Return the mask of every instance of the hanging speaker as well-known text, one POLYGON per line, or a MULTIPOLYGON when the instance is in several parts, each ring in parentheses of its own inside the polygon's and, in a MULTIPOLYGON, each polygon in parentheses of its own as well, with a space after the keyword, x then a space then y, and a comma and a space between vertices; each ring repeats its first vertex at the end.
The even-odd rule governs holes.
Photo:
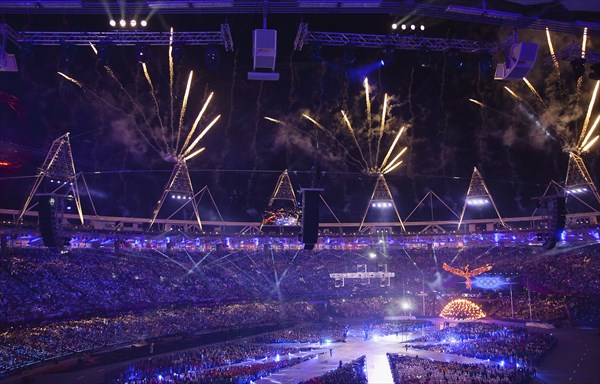
POLYGON ((275 81, 279 80, 279 72, 274 72, 277 53, 277 30, 261 29, 253 30, 253 71, 248 72, 248 80, 275 81))
POLYGON ((64 196, 53 194, 39 194, 38 208, 39 222, 39 228, 44 245, 49 248, 62 249, 65 242, 63 232, 62 224, 64 208, 64 196))
POLYGON ((302 225, 300 239, 304 244, 304 249, 309 250, 313 249, 318 240, 319 218, 319 211, 320 193, 324 190, 317 188, 307 188, 301 190, 302 196, 302 225))
POLYGON ((556 197, 552 197, 547 203, 547 208, 549 216, 548 226, 546 234, 546 240, 543 245, 543 250, 549 250, 554 248, 561 238, 561 235, 564 230, 566 222, 566 201, 564 196, 560 196, 556 197))

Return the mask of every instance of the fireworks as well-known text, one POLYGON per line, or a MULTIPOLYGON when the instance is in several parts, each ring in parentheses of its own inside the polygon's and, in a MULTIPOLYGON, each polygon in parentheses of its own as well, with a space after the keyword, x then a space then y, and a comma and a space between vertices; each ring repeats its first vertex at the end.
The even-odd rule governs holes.
MULTIPOLYGON (((512 96, 516 99, 519 100, 521 99, 516 93, 506 86, 504 86, 504 89, 508 91, 511 95, 512 96)), ((474 102, 477 102, 471 99, 468 99, 474 102)))
POLYGON ((406 127, 402 125, 396 135, 393 142, 387 151, 385 157, 380 161, 382 143, 384 135, 390 130, 390 126, 394 123, 389 119, 390 107, 390 97, 385 93, 381 109, 381 113, 378 126, 373 128, 372 103, 371 97, 372 91, 369 85, 369 81, 365 78, 363 85, 365 92, 365 105, 366 123, 362 126, 360 131, 355 130, 347 111, 340 110, 342 122, 349 132, 353 145, 359 153, 360 160, 350 154, 350 151, 327 129, 323 125, 307 114, 303 114, 302 117, 308 120, 320 129, 328 133, 336 142, 339 145, 345 149, 348 156, 354 163, 361 167, 363 171, 369 174, 386 174, 392 171, 402 164, 403 160, 400 159, 407 149, 407 147, 403 147, 388 164, 388 160, 393 152, 406 127), (367 149, 367 156, 365 156, 364 146, 366 145, 367 149), (363 144, 358 138, 365 137, 363 144), (376 140, 375 144, 371 140, 376 140))
POLYGON ((68 80, 77 85, 83 90, 85 90, 85 89, 82 83, 79 81, 70 77, 67 75, 59 71, 58 74, 68 80))
MULTIPOLYGON (((580 137, 578 141, 578 148, 580 152, 584 152, 588 150, 590 146, 585 145, 585 144, 595 129, 598 123, 598 117, 592 127, 588 135, 586 135, 587 130, 592 113, 594 105, 597 95, 600 84, 600 81, 596 81, 596 83, 587 111, 583 125, 582 130, 580 137)), ((595 138, 594 140, 589 143, 595 142, 595 138)))
MULTIPOLYGON (((558 60, 555 53, 550 31, 546 29, 547 42, 554 67, 553 74, 556 78, 555 87, 557 97, 550 93, 551 98, 549 102, 545 102, 541 95, 527 78, 523 78, 523 81, 545 110, 539 118, 534 117, 535 109, 522 97, 505 85, 504 89, 522 106, 521 111, 537 127, 542 129, 548 136, 556 139, 557 135, 548 135, 548 131, 552 130, 559 134, 558 138, 565 152, 572 152, 579 155, 590 150, 598 140, 599 136, 595 133, 600 118, 599 114, 589 128, 593 115, 593 111, 600 85, 600 81, 596 81, 589 104, 586 111, 581 131, 576 134, 574 138, 570 138, 565 132, 569 128, 569 124, 579 116, 569 109, 573 103, 568 101, 563 92, 558 60), (547 108, 551 103, 554 108, 547 108)), ((578 102, 584 77, 579 77, 576 84, 574 101, 578 102)), ((587 41, 587 29, 584 29, 581 50, 581 59, 585 58, 585 52, 587 41)), ((483 107, 484 105, 476 100, 470 98, 469 100, 483 107)))
POLYGON ((547 108, 540 95, 535 88, 529 81, 527 78, 523 78, 523 80, 531 91, 537 98, 544 107, 546 110, 547 108))
POLYGON ((480 101, 470 98, 468 100, 480 106, 481 107, 485 107, 485 104, 480 101))
MULTIPOLYGON (((108 65, 104 66, 106 73, 119 87, 133 106, 138 116, 143 119, 145 126, 144 130, 136 124, 136 128, 147 144, 167 161, 182 162, 190 160, 202 152, 205 148, 193 151, 198 143, 219 119, 220 115, 216 116, 192 142, 194 135, 213 96, 213 92, 209 95, 188 132, 184 134, 186 127, 185 116, 190 102, 189 98, 193 79, 193 71, 189 72, 184 93, 179 111, 179 117, 175 128, 175 107, 174 84, 173 37, 172 27, 170 31, 168 56, 169 68, 169 85, 170 105, 167 125, 163 120, 160 113, 159 103, 156 97, 156 90, 146 63, 141 63, 144 75, 154 106, 156 119, 149 119, 141 105, 125 87, 108 65), (157 120, 159 127, 155 127, 151 122, 157 120)), ((82 83, 58 71, 61 76, 77 85, 84 91, 89 91, 82 83)), ((91 48, 98 55, 98 50, 90 43, 91 48)), ((117 109, 126 114, 126 112, 113 106, 113 108, 117 109)), ((105 103, 110 104, 104 99, 105 103)))
POLYGON ((546 33, 547 41, 550 52, 551 57, 554 65, 555 70, 559 73, 560 69, 558 61, 556 56, 551 38, 550 32, 548 28, 546 28, 546 33))
POLYGON ((587 38, 587 27, 584 28, 584 29, 582 41, 581 56, 582 59, 585 59, 586 52, 587 38))

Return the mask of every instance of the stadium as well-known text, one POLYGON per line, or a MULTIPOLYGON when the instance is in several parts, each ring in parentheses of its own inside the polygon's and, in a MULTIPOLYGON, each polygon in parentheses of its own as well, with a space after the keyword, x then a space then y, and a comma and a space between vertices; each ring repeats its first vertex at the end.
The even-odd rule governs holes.
POLYGON ((2 1, 0 8, 0 383, 378 383, 594 383, 600 375, 600 211, 598 143, 600 71, 600 6, 594 2, 562 0, 414 1, 362 0, 226 1, 2 1))

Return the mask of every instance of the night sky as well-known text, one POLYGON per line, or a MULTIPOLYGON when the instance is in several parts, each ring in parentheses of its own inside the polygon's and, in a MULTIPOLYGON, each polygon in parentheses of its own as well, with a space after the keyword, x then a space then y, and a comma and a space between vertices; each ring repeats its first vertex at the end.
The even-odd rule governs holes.
MULTIPOLYGON (((220 22, 230 23, 236 51, 220 53, 219 68, 208 68, 204 56, 206 47, 187 47, 175 66, 176 124, 189 70, 195 70, 184 127, 188 129, 210 92, 215 94, 199 129, 217 115, 222 117, 200 144, 207 149, 188 163, 196 191, 207 184, 226 220, 259 220, 280 173, 287 168, 295 187, 310 186, 310 170, 317 158, 324 173, 320 181, 326 200, 342 221, 359 222, 376 181, 351 160, 360 156, 341 120, 340 108, 348 111, 363 151, 368 149, 363 81, 366 75, 372 88, 371 146, 376 145, 383 94, 388 93, 391 99, 387 128, 381 144, 382 159, 402 124, 408 127, 397 148, 408 146, 402 166, 386 176, 402 218, 409 213, 430 188, 459 213, 474 165, 481 171, 502 216, 528 216, 535 210, 535 197, 541 195, 550 180, 564 181, 569 155, 562 148, 574 140, 581 129, 594 84, 585 74, 579 97, 576 92, 576 80, 569 62, 560 62, 561 80, 557 81, 551 65, 543 64, 548 52, 544 31, 518 30, 519 40, 540 43, 537 64, 528 77, 540 94, 546 109, 523 82, 509 83, 493 80, 493 70, 503 54, 499 52, 490 59, 481 55, 432 52, 396 51, 391 59, 383 50, 354 49, 355 61, 350 64, 344 48, 305 46, 302 52, 291 52, 299 22, 309 22, 309 30, 387 34, 395 17, 382 15, 269 15, 267 27, 279 30, 276 70, 282 75, 278 82, 248 81, 246 75, 252 64, 252 30, 262 27, 262 15, 154 16, 147 30, 166 31, 172 26, 177 30, 218 31, 220 22), (329 135, 299 116, 307 112, 330 131, 329 135), (263 119, 267 115, 288 123, 284 127, 263 119), (518 102, 504 88, 505 84, 525 100, 518 102), (469 101, 469 97, 485 103, 485 109, 469 101), (387 59, 384 67, 378 64, 381 58, 387 59)), ((150 134, 141 114, 98 63, 91 47, 33 47, 17 50, 19 73, 0 72, 0 91, 19 98, 19 114, 4 103, 0 104, 0 159, 18 166, 0 169, 2 208, 20 208, 34 180, 30 177, 42 163, 53 139, 69 131, 77 169, 83 171, 100 214, 149 217, 174 166, 147 144, 140 131, 150 134), (91 92, 86 92, 56 74, 59 70, 84 83, 91 92)), ((159 120, 140 64, 136 63, 136 47, 111 47, 110 66, 155 128, 159 120)), ((6 20, 17 30, 110 30, 106 16, 35 16, 6 16, 6 20)), ((510 36, 511 28, 416 18, 406 22, 426 25, 425 36, 462 38, 502 42, 510 36)), ((168 122, 169 101, 167 47, 150 47, 148 65, 164 123, 168 122)), ((597 186, 600 179, 600 144, 583 158, 597 186)), ((553 34, 556 51, 581 37, 553 34)), ((214 212, 202 203, 202 219, 215 219, 214 212)), ((591 36, 586 49, 599 50, 600 41, 591 36)), ((597 100, 592 119, 600 112, 597 100)))

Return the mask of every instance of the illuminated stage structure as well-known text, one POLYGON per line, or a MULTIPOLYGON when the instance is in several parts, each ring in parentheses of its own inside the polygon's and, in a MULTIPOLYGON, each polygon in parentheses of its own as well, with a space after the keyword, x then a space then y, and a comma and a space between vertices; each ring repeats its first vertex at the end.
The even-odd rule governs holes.
POLYGON ((176 164, 172 172, 169 180, 153 214, 150 224, 151 228, 160 212, 165 202, 169 197, 174 200, 185 201, 185 203, 169 216, 169 219, 185 206, 186 204, 191 203, 199 229, 202 230, 202 223, 200 217, 193 187, 188 168, 185 159, 179 159, 176 164))
POLYGON ((567 203, 571 197, 575 199, 594 211, 597 212, 600 208, 600 196, 586 167, 581 157, 573 152, 569 152, 569 160, 564 188, 565 190, 567 203), (592 194, 595 206, 593 206, 584 201, 580 196, 587 194, 592 194))
POLYGON ((367 264, 358 264, 356 273, 348 272, 350 273, 330 273, 329 277, 335 279, 335 287, 337 288, 345 286, 345 279, 360 279, 361 285, 369 285, 371 277, 372 279, 378 278, 380 282, 381 287, 390 287, 390 279, 395 276, 395 272, 388 272, 387 264, 378 264, 378 272, 367 272, 367 264))
POLYGON ((38 174, 35 182, 23 206, 18 215, 17 222, 20 222, 26 212, 35 206, 37 203, 32 204, 33 198, 45 181, 49 181, 48 186, 52 189, 51 194, 56 194, 63 189, 64 196, 72 192, 80 222, 83 224, 84 220, 78 182, 81 179, 88 195, 95 216, 98 216, 86 182, 82 173, 77 173, 75 167, 68 132, 53 141, 52 145, 38 174))
POLYGON ((462 224, 465 213, 468 206, 479 207, 486 206, 490 203, 494 209, 500 224, 505 228, 507 228, 507 226, 500 214, 488 189, 481 174, 475 166, 474 168, 460 217, 459 216, 458 230, 462 224))
POLYGON ((403 231, 406 231, 402 220, 400 216, 385 178, 384 173, 379 173, 375 186, 359 227, 359 232, 361 232, 365 226, 365 221, 368 214, 371 209, 382 210, 388 210, 393 209, 396 216, 401 226, 403 231))
MULTIPOLYGON (((562 185, 553 180, 549 184, 546 188, 541 198, 543 200, 552 192, 565 197, 565 203, 576 201, 593 212, 600 213, 600 195, 594 183, 580 154, 573 152, 569 152, 569 160, 564 185, 562 185)), ((572 212, 576 210, 572 203, 567 206, 568 210, 572 212)), ((531 215, 535 216, 537 212, 537 207, 531 215)))
MULTIPOLYGON (((213 95, 212 93, 208 96, 201 110, 198 114, 184 141, 183 138, 184 117, 192 78, 192 72, 190 72, 185 93, 182 104, 176 138, 174 136, 169 138, 164 137, 166 152, 170 157, 175 160, 175 165, 169 180, 153 214, 150 224, 150 229, 155 222, 165 202, 169 197, 174 200, 184 200, 185 204, 178 208, 169 218, 170 218, 190 202, 192 205, 196 221, 200 230, 202 230, 202 224, 199 213, 194 191, 187 164, 192 159, 205 150, 205 147, 195 149, 199 142, 219 119, 221 115, 217 115, 196 137, 192 142, 192 139, 213 95)), ((170 64, 172 64, 172 55, 171 50, 169 52, 170 64)), ((171 119, 171 125, 173 129, 173 119, 171 119)), ((172 80, 171 83, 171 94, 172 92, 172 80)), ((146 71, 145 64, 143 69, 146 71)), ((170 116, 173 117, 173 111, 170 116)))
POLYGON ((451 266, 444 262, 443 267, 444 270, 461 277, 465 278, 465 282, 467 290, 472 290, 471 278, 478 275, 482 274, 492 269, 492 266, 488 264, 482 267, 476 268, 472 270, 469 270, 469 265, 466 265, 463 270, 456 268, 451 266))
POLYGON ((450 320, 459 321, 471 321, 476 320, 482 318, 486 316, 485 314, 478 305, 468 300, 464 299, 455 299, 447 304, 440 313, 440 317, 450 320))
POLYGON ((301 225, 301 210, 298 206, 298 203, 287 169, 279 175, 275 189, 271 196, 267 207, 264 212, 262 222, 259 231, 264 225, 273 226, 277 226, 281 227, 288 226, 296 227, 301 225))

